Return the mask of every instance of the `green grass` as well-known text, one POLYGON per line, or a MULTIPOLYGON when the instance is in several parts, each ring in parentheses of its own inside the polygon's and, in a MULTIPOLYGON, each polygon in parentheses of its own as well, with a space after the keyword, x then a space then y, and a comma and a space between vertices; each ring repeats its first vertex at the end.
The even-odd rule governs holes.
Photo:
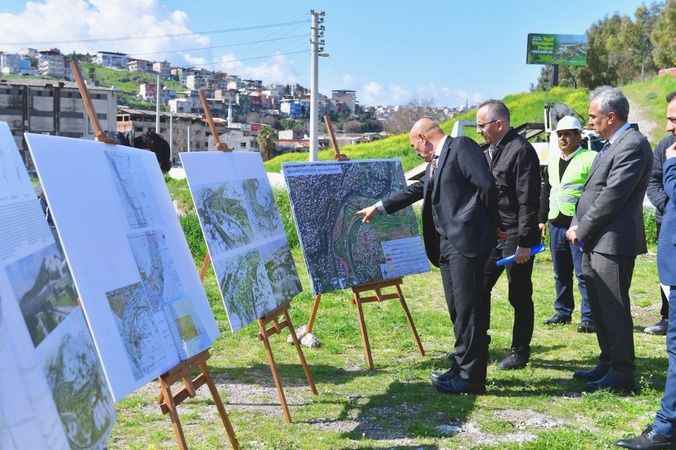
MULTIPOLYGON (((507 96, 504 100, 511 111, 513 125, 519 125, 526 122, 543 122, 543 110, 545 103, 558 102, 564 102, 584 117, 586 117, 586 110, 587 94, 585 90, 559 87, 546 92, 542 91, 523 93, 507 96)), ((408 135, 404 133, 373 142, 346 146, 340 150, 351 159, 355 160, 364 159, 400 158, 405 171, 410 170, 422 162, 411 148, 408 139, 408 135)), ((283 163, 288 162, 306 161, 309 156, 306 152, 283 154, 265 162, 267 172, 279 172, 283 163)), ((476 110, 471 110, 440 124, 446 133, 450 133, 456 120, 475 120, 476 110)), ((483 141, 474 128, 466 127, 465 134, 479 142, 483 141)), ((333 160, 333 151, 328 149, 319 152, 319 160, 333 160)))
POLYGON ((664 135, 666 102, 665 97, 671 92, 676 91, 676 77, 672 76, 663 76, 648 79, 643 81, 631 83, 622 88, 626 95, 627 95, 640 104, 642 108, 646 110, 647 114, 654 120, 657 125, 649 137, 654 146, 664 135))
MULTIPOLYGON (((452 348, 451 330, 438 270, 405 278, 403 289, 427 353, 424 358, 418 353, 398 303, 366 304, 365 310, 376 370, 366 371, 355 310, 347 290, 323 295, 315 331, 324 343, 320 349, 305 349, 320 395, 314 397, 307 388, 295 351, 279 335, 271 340, 295 423, 284 424, 255 323, 232 335, 212 273, 205 280, 206 291, 222 333, 212 349, 210 371, 218 384, 243 449, 414 449, 469 448, 586 449, 611 448, 615 439, 638 432, 650 421, 659 404, 666 371, 664 338, 635 332, 638 373, 642 391, 638 396, 622 397, 605 393, 581 394, 583 385, 571 379, 572 370, 594 364, 598 351, 595 336, 578 334, 572 325, 547 329, 541 322, 552 314, 553 279, 549 253, 537 256, 533 277, 536 321, 531 362, 526 369, 512 372, 497 371, 495 364, 509 349, 513 314, 507 301, 506 278, 500 280, 493 295, 488 395, 480 396, 449 396, 437 394, 428 384, 430 370, 449 367, 445 354, 452 348), (550 428, 539 427, 525 420, 508 420, 503 414, 540 414, 556 423, 550 428), (472 424, 475 432, 446 437, 437 427, 458 422, 472 424), (532 439, 519 445, 514 439, 527 433, 532 439)), ((113 449, 144 449, 175 448, 170 420, 161 414, 156 404, 157 386, 150 385, 118 404, 118 421, 108 448, 113 449)), ((193 449, 227 448, 226 436, 204 387, 196 398, 188 400, 179 408, 189 446, 193 449)), ((654 253, 638 257, 631 292, 635 327, 651 324, 657 319, 660 309, 654 253)), ((297 246, 293 252, 304 289, 294 300, 290 311, 296 326, 307 322, 312 300, 303 257, 297 246)))

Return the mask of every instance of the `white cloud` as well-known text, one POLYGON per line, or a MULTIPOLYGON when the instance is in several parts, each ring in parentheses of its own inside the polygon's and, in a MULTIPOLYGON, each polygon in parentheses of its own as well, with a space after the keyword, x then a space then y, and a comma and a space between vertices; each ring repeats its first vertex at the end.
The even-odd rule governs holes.
POLYGON ((184 11, 174 10, 167 13, 162 13, 158 0, 44 0, 27 2, 24 10, 17 13, 0 13, 0 22, 2 26, 1 42, 15 42, 20 44, 16 45, 0 44, 0 50, 14 51, 20 48, 29 46, 41 49, 52 47, 60 48, 65 54, 73 51, 94 53, 99 50, 119 51, 154 60, 166 58, 179 63, 183 59, 180 54, 160 54, 156 52, 171 51, 208 45, 210 41, 208 37, 192 34, 176 37, 169 37, 91 42, 63 43, 56 41, 67 41, 136 36, 152 36, 174 34, 191 33, 188 16, 184 11), (30 45, 25 43, 45 41, 45 43, 30 45))
POLYGON ((358 90, 359 102, 365 105, 404 105, 414 100, 429 101, 438 106, 455 106, 464 105, 467 100, 471 103, 475 103, 485 99, 481 93, 464 91, 460 89, 454 89, 430 83, 419 86, 412 90, 399 84, 393 83, 385 85, 376 81, 370 81, 362 84, 358 90))
POLYGON ((375 81, 369 81, 358 90, 358 95, 361 103, 365 105, 397 105, 406 103, 410 101, 411 95, 409 91, 400 85, 396 84, 389 84, 386 86, 375 81))
POLYGON ((292 61, 288 59, 285 55, 278 54, 270 59, 256 64, 248 65, 243 63, 236 55, 230 53, 222 56, 217 64, 216 69, 229 73, 236 74, 244 78, 261 80, 265 83, 289 84, 297 82, 300 77, 297 70, 292 61))

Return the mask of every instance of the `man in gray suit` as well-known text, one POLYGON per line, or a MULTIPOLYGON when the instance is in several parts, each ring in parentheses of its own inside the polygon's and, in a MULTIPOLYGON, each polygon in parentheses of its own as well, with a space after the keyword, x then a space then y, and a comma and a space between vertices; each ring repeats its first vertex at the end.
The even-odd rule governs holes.
POLYGON ((604 86, 592 91, 589 112, 589 125, 607 141, 594 160, 574 217, 567 234, 568 240, 583 248, 582 270, 589 292, 589 299, 593 317, 597 324, 597 337, 601 352, 597 366, 590 370, 577 370, 573 377, 587 381, 587 389, 591 391, 606 389, 621 392, 634 391, 634 345, 629 293, 636 255, 647 252, 642 215, 642 205, 652 164, 651 146, 643 135, 627 123, 629 108, 628 100, 619 89, 604 86))

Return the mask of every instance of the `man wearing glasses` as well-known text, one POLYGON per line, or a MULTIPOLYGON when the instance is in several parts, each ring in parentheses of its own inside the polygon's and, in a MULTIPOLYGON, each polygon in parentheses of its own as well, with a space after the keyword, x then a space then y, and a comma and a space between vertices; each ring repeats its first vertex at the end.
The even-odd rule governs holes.
POLYGON ((509 301, 514 309, 514 319, 511 349, 507 356, 499 363, 499 368, 506 370, 524 368, 530 358, 530 345, 534 324, 534 307, 532 297, 532 279, 533 260, 530 255, 530 248, 540 244, 540 233, 538 223, 539 200, 541 187, 538 157, 533 147, 514 130, 510 127, 510 113, 505 104, 498 100, 488 100, 480 105, 477 114, 477 131, 482 134, 489 146, 485 153, 495 180, 497 191, 498 226, 504 239, 499 241, 493 249, 484 269, 483 290, 484 302, 490 305, 491 291, 504 269, 496 265, 497 259, 516 254, 516 263, 507 267, 509 301))
POLYGON ((392 213, 423 199, 422 217, 425 245, 430 261, 440 269, 446 302, 454 330, 455 346, 450 355, 451 368, 443 373, 432 374, 432 384, 440 392, 452 394, 470 393, 479 394, 485 391, 489 339, 487 331, 489 309, 481 294, 483 266, 496 238, 495 209, 495 186, 488 166, 479 146, 467 137, 452 138, 446 135, 434 120, 423 118, 416 122, 409 134, 410 145, 428 164, 423 179, 371 206, 357 212, 366 223, 379 213, 392 213))

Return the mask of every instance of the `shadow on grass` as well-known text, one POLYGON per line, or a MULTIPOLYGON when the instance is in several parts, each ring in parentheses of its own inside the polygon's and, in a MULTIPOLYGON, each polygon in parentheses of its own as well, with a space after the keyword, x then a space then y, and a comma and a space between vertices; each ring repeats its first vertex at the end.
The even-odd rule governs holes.
MULTIPOLYGON (((227 367, 209 366, 210 374, 216 383, 226 384, 231 383, 254 384, 266 387, 275 387, 269 365, 260 363, 245 367, 227 367)), ((377 369, 373 370, 362 369, 356 370, 348 370, 338 367, 321 364, 309 365, 311 373, 316 384, 323 383, 337 385, 347 383, 358 377, 378 376, 381 372, 377 369)), ((276 363, 282 385, 292 387, 307 386, 307 380, 301 364, 282 364, 276 363)))
MULTIPOLYGON (((439 438, 448 437, 448 433, 442 433, 437 427, 451 423, 464 423, 475 407, 476 395, 450 395, 440 394, 428 383, 419 382, 405 383, 395 381, 390 384, 384 393, 367 397, 351 397, 334 422, 349 421, 354 425, 349 431, 343 433, 343 437, 357 441, 362 439, 379 440, 413 439, 423 437, 434 437, 439 438)), ((414 447, 390 445, 382 448, 421 448, 421 446, 414 447)), ((436 446, 422 447, 436 449, 436 446)))

